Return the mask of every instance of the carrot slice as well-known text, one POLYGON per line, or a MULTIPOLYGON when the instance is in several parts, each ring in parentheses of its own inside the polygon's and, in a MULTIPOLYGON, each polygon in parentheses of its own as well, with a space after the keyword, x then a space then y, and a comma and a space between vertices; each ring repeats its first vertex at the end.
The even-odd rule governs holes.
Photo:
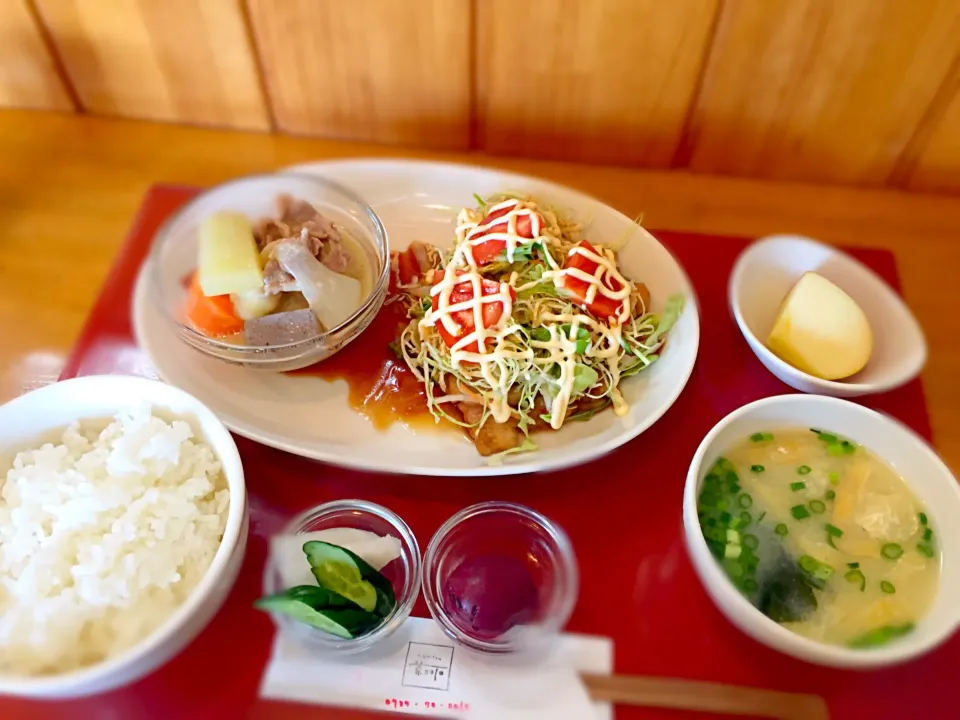
POLYGON ((236 315, 230 295, 204 296, 200 285, 198 276, 195 272, 190 281, 185 311, 188 319, 195 329, 209 337, 219 338, 242 332, 245 323, 236 315))

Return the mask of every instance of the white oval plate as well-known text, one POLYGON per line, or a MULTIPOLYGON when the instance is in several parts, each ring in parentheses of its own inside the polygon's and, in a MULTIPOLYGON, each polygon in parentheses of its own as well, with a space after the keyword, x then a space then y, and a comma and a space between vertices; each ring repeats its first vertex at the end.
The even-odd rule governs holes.
POLYGON ((585 226, 586 238, 611 241, 630 233, 630 239, 620 253, 620 263, 627 277, 646 283, 652 294, 654 310, 661 310, 668 295, 681 292, 687 299, 682 315, 671 332, 662 357, 647 371, 625 381, 621 389, 631 408, 622 419, 606 411, 585 422, 570 423, 557 432, 537 433, 534 438, 540 450, 507 457, 501 465, 489 465, 466 438, 453 431, 416 432, 397 422, 386 432, 379 431, 347 404, 347 383, 240 368, 204 356, 178 340, 150 299, 150 273, 141 271, 135 291, 133 324, 136 336, 160 377, 198 397, 218 414, 224 424, 242 436, 295 454, 346 467, 394 473, 457 476, 504 475, 549 470, 582 463, 609 452, 639 435, 670 408, 688 381, 696 359, 699 340, 698 307, 690 281, 675 259, 658 241, 624 215, 577 191, 535 178, 488 169, 460 165, 399 160, 352 160, 296 166, 290 170, 325 176, 354 190, 376 210, 387 230, 392 249, 404 249, 414 238, 444 247, 452 245, 455 216, 461 207, 475 205, 473 193, 483 196, 510 190, 528 192, 549 203, 566 209, 585 226))

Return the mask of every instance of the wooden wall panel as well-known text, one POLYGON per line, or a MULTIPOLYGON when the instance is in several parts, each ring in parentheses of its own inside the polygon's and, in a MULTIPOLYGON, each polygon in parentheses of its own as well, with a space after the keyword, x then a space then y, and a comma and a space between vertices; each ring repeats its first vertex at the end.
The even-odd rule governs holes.
POLYGON ((884 183, 918 126, 960 50, 960 3, 950 0, 727 0, 717 30, 716 38, 686 144, 692 170, 768 177, 867 184, 884 183))
MULTIPOLYGON (((960 88, 952 96, 943 113, 937 120, 913 164, 906 183, 909 188, 919 190, 946 191, 960 191, 960 88)), ((960 85, 960 78, 956 78, 956 85, 960 85)))
POLYGON ((262 130, 270 125, 240 0, 34 0, 52 36, 84 108, 94 113, 262 130))
POLYGON ((55 63, 44 42, 40 27, 33 21, 27 0, 0 0, 0 106, 60 110, 75 110, 70 96, 60 78, 55 63))
POLYGON ((248 0, 248 10, 261 60, 267 88, 278 127, 288 132, 436 147, 465 148, 469 145, 472 82, 471 73, 471 2, 463 0, 248 0))
POLYGON ((717 0, 485 0, 477 3, 478 132, 481 148, 492 152, 570 160, 663 167, 670 166, 697 88, 718 7, 717 0))

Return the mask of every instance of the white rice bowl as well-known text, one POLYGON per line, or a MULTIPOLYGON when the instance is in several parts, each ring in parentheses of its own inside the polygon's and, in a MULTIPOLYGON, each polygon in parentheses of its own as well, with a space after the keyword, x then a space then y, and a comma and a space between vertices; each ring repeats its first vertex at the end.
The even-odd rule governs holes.
POLYGON ((182 420, 165 421, 143 406, 117 414, 109 424, 86 421, 68 426, 57 442, 17 453, 0 487, 0 672, 21 675, 57 674, 101 662, 137 644, 168 619, 203 578, 220 546, 227 519, 230 494, 219 462, 211 447, 182 420))

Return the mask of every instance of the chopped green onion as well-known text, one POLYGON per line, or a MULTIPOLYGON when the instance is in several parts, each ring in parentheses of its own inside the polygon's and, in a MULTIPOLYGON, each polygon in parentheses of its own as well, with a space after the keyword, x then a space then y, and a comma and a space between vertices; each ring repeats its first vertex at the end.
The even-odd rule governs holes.
POLYGON ((928 519, 926 514, 922 512, 920 513, 919 514, 919 519, 921 524, 923 525, 927 525, 928 523, 928 519))
POLYGON ((836 435, 816 429, 812 428, 810 430, 816 434, 817 434, 819 439, 827 443, 836 443, 839 439, 836 435))
POLYGON ((723 563, 723 565, 729 576, 735 579, 741 577, 744 573, 744 569, 742 565, 733 558, 726 558, 723 563))
POLYGON ((810 509, 815 513, 820 514, 824 513, 826 509, 825 503, 819 500, 812 500, 809 504, 810 509))
POLYGON ((828 534, 835 537, 842 537, 844 533, 841 529, 831 524, 827 523, 825 527, 828 534))
POLYGON ((887 543, 882 546, 881 553, 885 558, 892 559, 898 559, 903 553, 903 549, 898 543, 887 543))
POLYGON ((729 543, 725 545, 724 557, 727 559, 739 559, 741 552, 741 546, 738 544, 729 543))
POLYGON ((862 572, 858 569, 852 569, 845 573, 844 576, 845 580, 851 583, 860 583, 860 588, 861 592, 865 591, 866 579, 862 572))
POLYGON ((813 574, 818 580, 827 581, 833 575, 834 571, 833 567, 825 563, 820 563, 813 574))
POLYGON ((728 543, 736 544, 740 544, 740 534, 736 529, 731 529, 726 531, 726 538, 728 543))
POLYGON ((752 522, 752 516, 748 511, 744 510, 739 514, 739 519, 744 527, 748 525, 752 522))
POLYGON ((836 493, 832 490, 828 490, 825 495, 826 499, 831 500, 835 499, 836 493))
POLYGON ((840 480, 839 473, 835 472, 828 472, 828 479, 831 485, 835 486, 838 485, 840 480))
POLYGON ((751 466, 751 471, 755 473, 762 473, 765 471, 765 467, 759 464, 755 464, 751 466))
POLYGON ((788 528, 785 524, 781 523, 775 527, 775 533, 781 537, 786 536, 789 532, 788 528))
POLYGON ((896 591, 895 586, 891 583, 885 580, 880 582, 880 587, 883 592, 889 594, 894 594, 896 591))
POLYGON ((738 484, 739 478, 736 472, 732 470, 728 470, 725 475, 726 481, 732 485, 738 484))
POLYGON ((797 468, 797 473, 801 475, 806 475, 811 472, 811 468, 806 465, 802 465, 797 468))
POLYGON ((749 439, 754 442, 762 442, 765 438, 764 433, 758 432, 751 435, 749 439))
POLYGON ((790 485, 790 489, 793 491, 798 491, 802 490, 806 488, 806 483, 802 481, 792 482, 790 485))
POLYGON ((727 510, 728 504, 727 500, 726 499, 722 499, 717 502, 716 506, 718 510, 723 511, 727 510))
POLYGON ((854 569, 859 568, 859 562, 850 562, 852 563, 847 563, 848 567, 852 568, 854 569))
POLYGON ((841 441, 841 447, 845 455, 846 454, 852 454, 856 451, 856 446, 852 443, 846 440, 841 441))
POLYGON ((758 516, 757 521, 758 524, 762 521, 766 514, 766 511, 764 511, 758 516))
POLYGON ((889 625, 874 629, 862 634, 847 643, 849 647, 861 649, 881 646, 890 642, 911 632, 915 626, 911 623, 901 625, 889 625))
POLYGON ((728 527, 732 530, 736 530, 743 525, 741 518, 737 517, 733 517, 728 524, 728 527))
POLYGON ((743 546, 752 550, 757 548, 759 545, 759 540, 755 535, 747 534, 742 537, 741 542, 743 546))
MULTIPOLYGON (((725 526, 729 525, 732 519, 732 515, 728 512, 725 511, 721 513, 720 518, 721 523, 725 526)), ((717 507, 721 510, 722 508, 717 507)))
POLYGON ((742 586, 745 591, 749 592, 753 592, 758 589, 758 585, 756 581, 751 578, 748 578, 743 581, 742 586))
POLYGON ((746 509, 752 506, 753 502, 752 496, 746 493, 743 494, 738 497, 738 504, 742 509, 746 509))
POLYGON ((832 443, 827 447, 828 453, 832 456, 840 456, 846 453, 845 452, 843 446, 839 443, 832 443))
POLYGON ((810 517, 810 514, 806 507, 802 505, 798 505, 791 508, 791 513, 795 520, 801 520, 810 517))
POLYGON ((924 531, 923 538, 924 541, 930 541, 932 537, 933 533, 931 528, 927 527, 924 531))
POLYGON ((822 589, 834 572, 834 568, 828 564, 819 561, 808 555, 803 555, 799 561, 800 567, 811 575, 813 580, 815 580, 814 586, 822 589))
POLYGON ((931 545, 926 543, 918 543, 917 548, 918 552, 929 558, 934 558, 935 553, 931 545))

